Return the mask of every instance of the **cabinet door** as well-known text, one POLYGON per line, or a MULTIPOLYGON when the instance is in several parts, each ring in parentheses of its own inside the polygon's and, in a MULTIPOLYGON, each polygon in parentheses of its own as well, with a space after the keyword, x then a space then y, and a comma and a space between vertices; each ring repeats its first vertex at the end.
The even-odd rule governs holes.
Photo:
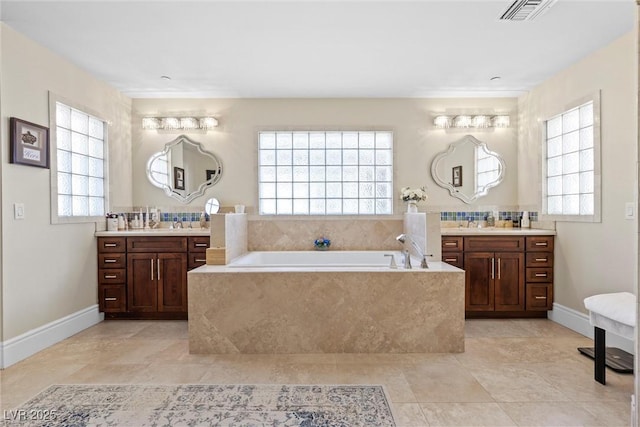
POLYGON ((157 285, 156 276, 157 274, 156 253, 137 253, 135 254, 128 254, 127 259, 128 266, 127 273, 127 302, 129 311, 134 312, 153 312, 157 310, 157 285))
POLYGON ((495 263, 495 311, 521 311, 525 309, 524 266, 524 253, 504 252, 504 253, 494 253, 495 263))
POLYGON ((158 260, 159 266, 158 273, 158 311, 163 312, 187 312, 187 254, 183 253, 158 253, 158 260))
POLYGON ((489 252, 466 252, 464 258, 464 264, 466 273, 465 278, 465 311, 494 311, 494 279, 495 265, 493 259, 493 253, 489 252))

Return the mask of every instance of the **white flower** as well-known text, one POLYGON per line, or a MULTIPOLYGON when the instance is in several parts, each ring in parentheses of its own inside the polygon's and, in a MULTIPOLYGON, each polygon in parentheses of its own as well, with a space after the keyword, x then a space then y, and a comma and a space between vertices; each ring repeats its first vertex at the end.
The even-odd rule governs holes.
POLYGON ((424 187, 412 189, 409 187, 403 187, 401 190, 401 197, 404 202, 411 201, 426 201, 428 197, 426 191, 424 187))

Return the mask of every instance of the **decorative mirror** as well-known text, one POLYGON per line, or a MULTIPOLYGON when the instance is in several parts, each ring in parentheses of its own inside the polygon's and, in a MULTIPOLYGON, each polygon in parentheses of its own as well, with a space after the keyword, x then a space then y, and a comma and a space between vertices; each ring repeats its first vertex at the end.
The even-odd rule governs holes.
POLYGON ((478 198, 487 194, 489 189, 498 185, 503 179, 505 167, 504 160, 496 153, 489 150, 486 144, 467 134, 461 139, 450 144, 448 149, 436 155, 431 165, 431 173, 433 178, 439 186, 448 189, 451 195, 467 203, 471 203, 478 198))
POLYGON ((209 198, 205 204, 205 212, 210 215, 218 213, 220 205, 218 199, 216 198, 209 198))
POLYGON ((167 195, 182 202, 187 203, 204 194, 207 188, 214 185, 221 179, 222 165, 219 159, 212 153, 206 151, 200 143, 191 140, 184 134, 166 144, 163 151, 153 154, 147 164, 147 177, 152 184, 163 189, 167 195))

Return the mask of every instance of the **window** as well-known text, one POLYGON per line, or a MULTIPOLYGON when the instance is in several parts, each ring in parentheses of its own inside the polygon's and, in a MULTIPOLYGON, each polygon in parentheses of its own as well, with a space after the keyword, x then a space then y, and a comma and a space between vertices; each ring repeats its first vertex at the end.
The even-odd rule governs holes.
POLYGON ((107 168, 106 157, 107 148, 106 141, 106 126, 104 121, 90 114, 59 101, 52 101, 51 106, 55 112, 50 121, 56 124, 51 146, 52 154, 52 222, 89 222, 104 217, 107 204, 106 190, 107 184, 105 173, 107 168))
POLYGON ((260 132, 259 137, 259 210, 261 215, 352 215, 392 214, 393 204, 393 133, 386 131, 375 131, 329 132, 309 131, 277 132, 260 132))
POLYGON ((600 184, 597 172, 600 164, 599 147, 599 103, 597 98, 593 98, 547 120, 544 125, 545 136, 544 155, 543 213, 557 220, 590 221, 599 221, 600 215, 599 196, 600 184))

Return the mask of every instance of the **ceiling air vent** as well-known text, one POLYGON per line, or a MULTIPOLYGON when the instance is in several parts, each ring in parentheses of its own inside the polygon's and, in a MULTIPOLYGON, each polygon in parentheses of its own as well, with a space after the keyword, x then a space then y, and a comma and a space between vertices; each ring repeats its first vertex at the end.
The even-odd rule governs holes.
POLYGON ((501 20, 506 20, 519 21, 532 20, 544 13, 555 4, 557 0, 515 0, 499 19, 501 20))

